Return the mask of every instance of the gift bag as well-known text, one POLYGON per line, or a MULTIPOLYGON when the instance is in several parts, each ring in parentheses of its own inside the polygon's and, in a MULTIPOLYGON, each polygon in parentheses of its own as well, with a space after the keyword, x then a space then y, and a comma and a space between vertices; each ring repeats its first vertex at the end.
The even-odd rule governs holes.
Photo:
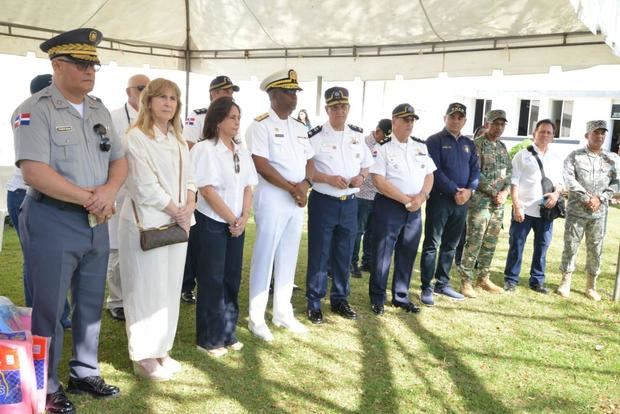
POLYGON ((36 383, 34 371, 34 364, 32 356, 32 345, 29 336, 25 333, 19 332, 14 334, 0 334, 0 413, 5 414, 37 414, 37 409, 35 401, 36 395, 36 383))

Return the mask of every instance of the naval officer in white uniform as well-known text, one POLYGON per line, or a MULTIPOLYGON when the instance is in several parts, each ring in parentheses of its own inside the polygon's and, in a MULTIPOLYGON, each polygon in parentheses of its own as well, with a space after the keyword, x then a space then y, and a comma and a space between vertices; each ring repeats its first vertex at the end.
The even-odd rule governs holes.
POLYGON ((246 140, 251 149, 252 156, 259 176, 259 183, 255 190, 254 205, 256 228, 256 236, 250 273, 249 329, 257 336, 267 341, 273 340, 273 336, 265 321, 265 313, 269 295, 269 285, 273 271, 274 281, 273 318, 274 325, 283 327, 295 333, 304 333, 308 329, 294 317, 291 302, 295 271, 303 223, 303 208, 307 202, 307 194, 313 169, 311 158, 314 154, 307 137, 307 128, 301 122, 290 116, 297 104, 297 92, 302 89, 298 85, 296 71, 290 69, 273 73, 261 83, 260 88, 268 93, 271 105, 268 112, 255 118, 246 133, 246 140))

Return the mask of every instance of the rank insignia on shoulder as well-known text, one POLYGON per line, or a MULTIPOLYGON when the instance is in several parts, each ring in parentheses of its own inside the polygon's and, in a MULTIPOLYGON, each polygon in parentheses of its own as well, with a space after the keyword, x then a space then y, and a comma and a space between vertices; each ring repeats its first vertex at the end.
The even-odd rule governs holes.
POLYGON ((198 108, 200 109, 195 109, 193 112, 199 115, 202 114, 206 114, 208 108, 198 108))
POLYGON ((363 128, 357 126, 352 124, 348 124, 348 127, 353 130, 357 132, 363 133, 363 128))
POLYGON ((102 103, 102 100, 98 97, 91 95, 87 95, 91 98, 96 101, 100 103, 102 103))
POLYGON ((257 116, 254 120, 259 122, 264 120, 268 118, 269 117, 269 113, 264 113, 264 114, 257 116))
POLYGON ((320 126, 315 127, 312 129, 308 131, 308 138, 310 138, 322 131, 322 125, 318 125, 320 126))
POLYGON ((415 136, 410 136, 410 139, 416 142, 423 143, 421 144, 425 144, 427 143, 423 140, 419 138, 413 137, 415 136))
POLYGON ((379 141, 378 142, 379 145, 383 145, 391 141, 391 137, 389 136, 386 137, 379 141))

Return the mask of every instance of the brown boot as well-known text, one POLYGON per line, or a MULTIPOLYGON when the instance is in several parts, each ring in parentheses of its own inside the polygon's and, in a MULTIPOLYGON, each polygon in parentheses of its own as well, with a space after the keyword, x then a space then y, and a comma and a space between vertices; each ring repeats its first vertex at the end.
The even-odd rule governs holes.
POLYGON ((470 281, 466 279, 462 279, 461 284, 461 292, 465 297, 470 298, 475 298, 478 296, 477 295, 470 281))
POLYGON ((478 278, 477 282, 477 286, 491 293, 500 294, 504 293, 503 289, 496 285, 490 280, 489 276, 482 276, 478 278))
POLYGON ((587 297, 594 301, 599 301, 601 300, 601 296, 596 292, 596 276, 589 274, 587 276, 587 282, 586 291, 585 293, 587 297))
POLYGON ((572 278, 572 273, 564 273, 560 284, 556 290, 556 293, 565 298, 568 298, 570 294, 570 290, 572 278))

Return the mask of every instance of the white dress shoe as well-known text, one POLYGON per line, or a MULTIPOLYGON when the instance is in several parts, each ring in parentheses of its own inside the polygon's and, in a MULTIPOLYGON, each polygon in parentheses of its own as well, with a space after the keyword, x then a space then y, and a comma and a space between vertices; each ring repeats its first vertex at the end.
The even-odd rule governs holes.
POLYGON ((166 356, 162 358, 158 358, 158 360, 161 366, 172 374, 174 374, 178 373, 182 371, 182 365, 176 360, 175 360, 168 355, 166 355, 166 356))
POLYGON ((134 361, 133 364, 134 373, 138 376, 154 381, 167 381, 172 378, 172 374, 158 363, 156 359, 146 359, 148 360, 134 361))
POLYGON ((249 330, 256 336, 268 342, 273 341, 274 337, 267 325, 263 323, 264 324, 255 324, 250 321, 248 325, 249 330))
POLYGON ((289 318, 281 319, 274 319, 272 320, 275 326, 285 328, 293 333, 300 334, 304 334, 308 333, 309 329, 294 317, 289 318))

